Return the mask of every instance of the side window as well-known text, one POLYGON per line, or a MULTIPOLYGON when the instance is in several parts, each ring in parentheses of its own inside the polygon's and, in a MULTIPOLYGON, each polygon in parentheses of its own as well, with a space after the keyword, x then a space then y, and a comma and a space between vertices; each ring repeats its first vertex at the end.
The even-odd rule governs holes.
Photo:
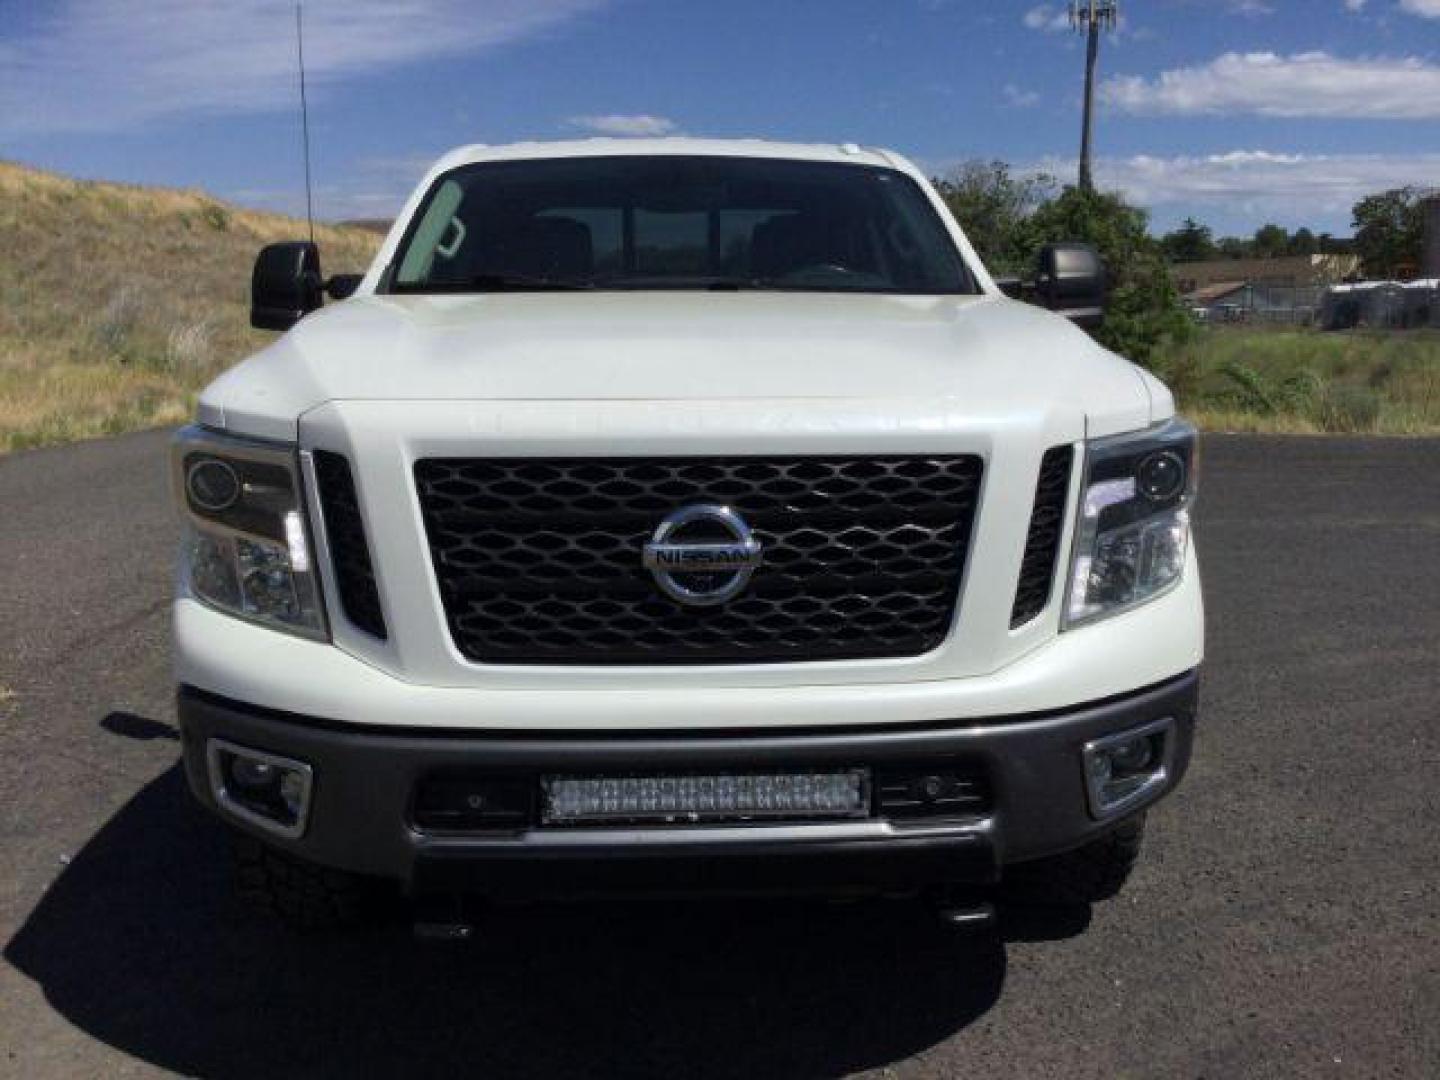
POLYGON ((397 275, 397 281, 402 284, 412 284, 429 278, 438 258, 447 261, 454 258, 464 245, 465 230, 456 213, 465 195, 460 185, 452 180, 447 180, 432 199, 409 244, 397 275))

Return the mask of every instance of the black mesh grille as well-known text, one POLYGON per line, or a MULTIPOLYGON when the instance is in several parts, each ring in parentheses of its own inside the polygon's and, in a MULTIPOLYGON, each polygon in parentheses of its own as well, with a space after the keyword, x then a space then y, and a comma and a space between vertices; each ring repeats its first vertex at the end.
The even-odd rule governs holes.
POLYGON ((761 662, 917 655, 939 645, 951 622, 980 484, 981 460, 972 456, 949 457, 422 460, 414 470, 437 578, 453 638, 464 655, 476 661, 543 663, 761 662), (665 515, 701 501, 729 505, 742 515, 764 547, 762 564, 738 598, 710 608, 686 607, 663 595, 641 561, 643 547, 665 515))
POLYGON ((1029 529, 1012 611, 1011 628, 1018 627, 1038 615, 1048 603, 1053 586, 1068 497, 1068 488, 1074 449, 1069 445, 1051 448, 1043 456, 1037 483, 1029 529))
POLYGON ((314 458, 322 511, 342 607, 351 624, 381 639, 388 635, 381 607, 369 550, 350 466, 344 456, 329 451, 315 451, 314 458))

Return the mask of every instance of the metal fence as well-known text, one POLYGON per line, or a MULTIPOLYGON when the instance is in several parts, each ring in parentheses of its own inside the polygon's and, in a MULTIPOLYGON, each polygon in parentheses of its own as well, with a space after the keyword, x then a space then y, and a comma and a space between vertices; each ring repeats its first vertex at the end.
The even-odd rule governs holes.
POLYGON ((1325 286, 1301 286, 1248 284, 1209 303, 1192 306, 1192 313, 1199 321, 1209 323, 1247 323, 1309 325, 1314 321, 1326 291, 1325 286))
POLYGON ((1206 303, 1192 305, 1191 313, 1199 322, 1210 324, 1232 323, 1247 324, 1314 325, 1321 329, 1337 330, 1358 328, 1399 329, 1440 328, 1440 282, 1425 281, 1401 285, 1390 281, 1328 287, 1249 284, 1206 303))

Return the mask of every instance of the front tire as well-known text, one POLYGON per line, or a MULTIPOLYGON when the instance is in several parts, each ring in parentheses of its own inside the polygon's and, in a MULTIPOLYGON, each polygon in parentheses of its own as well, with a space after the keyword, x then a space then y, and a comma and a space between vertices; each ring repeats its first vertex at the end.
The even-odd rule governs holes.
POLYGON ((1143 813, 1124 821, 1110 832, 1080 848, 1044 858, 1007 867, 1002 878, 1001 891, 1006 898, 1032 904, 1071 906, 1094 903, 1114 897, 1126 883, 1138 859, 1142 846, 1145 818, 1143 813))
POLYGON ((382 910, 385 894, 382 881, 313 864, 271 847, 247 835, 233 835, 232 856, 237 894, 248 908, 303 933, 316 933, 356 927, 377 917, 382 910))

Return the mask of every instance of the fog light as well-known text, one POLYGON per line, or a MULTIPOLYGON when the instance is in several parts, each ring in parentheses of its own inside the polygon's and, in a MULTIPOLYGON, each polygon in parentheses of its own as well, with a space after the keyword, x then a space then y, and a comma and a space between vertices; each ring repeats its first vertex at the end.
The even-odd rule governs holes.
POLYGON ((1091 814, 1098 819, 1107 819, 1136 808, 1157 794, 1169 779, 1173 749, 1174 720, 1167 717, 1134 729, 1087 743, 1082 752, 1088 802, 1091 814))
POLYGON ((230 772, 239 787, 247 790, 256 791, 266 788, 275 783, 277 768, 268 762, 244 756, 234 756, 230 762, 230 772))
POLYGON ((207 760, 212 794, 223 809, 237 817, 283 837, 296 838, 303 834, 306 824, 314 773, 308 764, 213 738, 207 745, 207 760))

